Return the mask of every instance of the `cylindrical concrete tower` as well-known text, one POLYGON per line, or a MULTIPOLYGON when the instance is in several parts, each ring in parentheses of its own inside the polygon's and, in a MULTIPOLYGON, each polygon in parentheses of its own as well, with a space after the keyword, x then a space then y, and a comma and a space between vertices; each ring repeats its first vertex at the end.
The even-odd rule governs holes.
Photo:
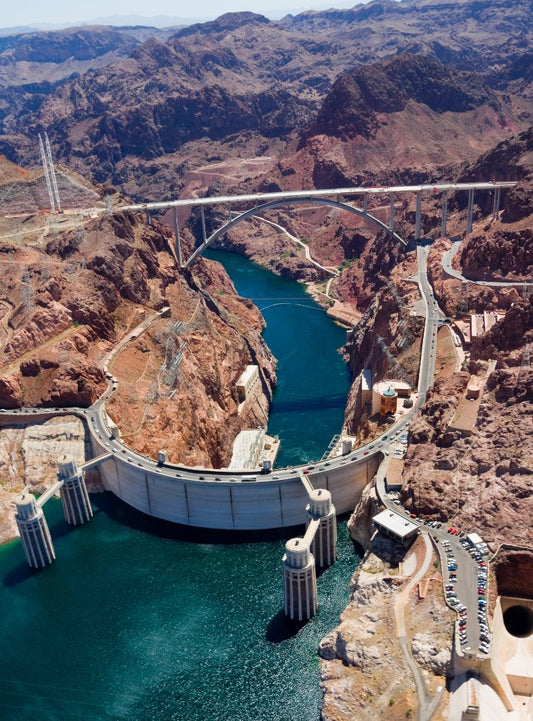
POLYGON ((397 409, 397 393, 390 384, 389 387, 383 391, 381 395, 380 410, 380 415, 383 417, 390 414, 395 414, 397 409))
POLYGON ((337 557, 337 536, 336 513, 335 508, 331 500, 331 493, 325 489, 315 489, 309 495, 310 503, 306 506, 307 526, 311 520, 320 520, 320 524, 311 545, 311 551, 319 567, 326 567, 334 563, 337 557))
POLYGON ((64 481, 60 491, 64 514, 66 522, 72 525, 80 525, 85 523, 91 519, 93 514, 85 483, 82 472, 78 469, 75 461, 71 458, 64 457, 64 459, 58 463, 58 479, 64 481))
POLYGON ((286 542, 286 553, 283 557, 283 566, 285 614, 293 620, 306 620, 314 616, 317 610, 317 588, 314 556, 310 553, 308 544, 301 538, 293 538, 286 542))
POLYGON ((37 504, 33 494, 23 493, 15 499, 16 509, 15 517, 27 561, 31 568, 42 568, 51 564, 55 559, 55 553, 47 523, 42 510, 37 504))

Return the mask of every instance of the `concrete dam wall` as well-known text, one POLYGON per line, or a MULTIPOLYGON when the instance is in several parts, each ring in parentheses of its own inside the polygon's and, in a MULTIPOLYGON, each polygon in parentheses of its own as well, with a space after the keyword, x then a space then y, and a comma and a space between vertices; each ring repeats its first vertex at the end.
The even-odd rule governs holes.
MULTIPOLYGON (((219 481, 205 481, 177 476, 170 465, 155 470, 138 468, 117 455, 99 467, 104 487, 129 505, 149 515, 176 523, 203 528, 233 530, 262 530, 294 526, 305 523, 305 508, 309 496, 297 475, 287 475, 287 471, 279 471, 279 480, 274 480, 275 473, 258 477, 255 481, 243 481, 239 474, 228 474, 219 481)), ((367 459, 310 474, 310 479, 315 488, 323 488, 331 491, 333 503, 339 514, 352 510, 365 487, 377 470, 379 453, 367 459)), ((103 446, 94 451, 103 452, 103 446)))

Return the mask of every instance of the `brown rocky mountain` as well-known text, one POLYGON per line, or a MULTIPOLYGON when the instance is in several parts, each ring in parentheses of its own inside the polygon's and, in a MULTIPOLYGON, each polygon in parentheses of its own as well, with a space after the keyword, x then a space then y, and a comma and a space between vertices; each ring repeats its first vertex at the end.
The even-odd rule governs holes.
MULTIPOLYGON (((316 186, 333 179, 396 176, 407 166, 427 178, 437 165, 474 159, 505 136, 524 128, 530 115, 525 62, 523 83, 519 88, 521 44, 511 30, 520 27, 523 39, 531 32, 531 16, 527 0, 508 5, 503 2, 387 2, 375 1, 352 10, 302 14, 276 24, 255 13, 226 14, 215 21, 182 29, 167 39, 159 33, 128 51, 148 30, 116 31, 118 60, 108 65, 110 39, 102 29, 84 29, 75 63, 88 62, 88 69, 67 80, 65 65, 56 84, 42 84, 7 87, 0 131, 0 151, 15 162, 38 162, 35 134, 42 126, 48 129, 55 156, 100 182, 111 182, 130 194, 149 198, 155 173, 161 193, 175 193, 185 170, 217 158, 291 153, 300 132, 320 139, 307 142, 309 158, 295 158, 295 179, 285 174, 277 180, 285 187, 300 180, 297 167, 314 162, 313 182, 316 186), (375 62, 407 52, 426 55, 427 59, 407 57, 383 66, 375 62), (513 96, 504 98, 486 86, 489 82, 500 92, 512 89, 513 96), (349 139, 349 147, 339 148, 335 138, 340 134, 349 139), (358 130, 362 139, 374 133, 374 145, 357 142, 358 130), (454 72, 466 69, 480 73, 481 77, 454 72), (392 157, 382 152, 385 145, 395 149, 392 157), (505 84, 507 62, 514 68, 505 84)), ((36 58, 41 36, 36 34, 5 50, 11 74, 17 53, 36 58)), ((57 54, 43 65, 59 67, 75 31, 57 32, 57 54)))
POLYGON ((359 135, 367 138, 374 136, 379 125, 379 113, 391 114, 405 110, 410 100, 418 104, 423 104, 438 114, 464 112, 486 104, 496 110, 501 110, 501 104, 494 93, 483 82, 479 75, 471 72, 455 71, 445 66, 440 62, 422 55, 403 54, 387 60, 362 66, 352 73, 341 76, 333 85, 307 135, 311 136, 321 134, 343 138, 359 135))
POLYGON ((468 378, 467 373, 437 382, 430 394, 422 412, 412 424, 402 500, 409 509, 427 516, 449 520, 460 527, 476 526, 485 539, 495 548, 501 542, 529 545, 531 541, 531 529, 522 521, 531 515, 533 498, 529 490, 533 473, 532 420, 533 372, 529 369, 519 374, 516 370, 496 371, 490 376, 473 434, 465 437, 449 428, 460 395, 464 392, 468 378))

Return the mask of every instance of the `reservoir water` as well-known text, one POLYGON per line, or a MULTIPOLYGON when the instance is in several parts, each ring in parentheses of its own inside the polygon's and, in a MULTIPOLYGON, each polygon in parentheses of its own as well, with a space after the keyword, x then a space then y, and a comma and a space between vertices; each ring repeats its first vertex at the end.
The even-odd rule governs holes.
MULTIPOLYGON (((189 541, 181 530, 144 518, 107 493, 91 496, 96 517, 84 527, 70 529, 63 520, 59 501, 50 501, 45 508, 58 560, 45 571, 33 572, 26 567, 19 540, 0 547, 0 721, 66 721, 70 719, 126 721, 318 721, 321 715, 317 646, 322 636, 335 625, 348 599, 348 581, 358 561, 344 523, 339 526, 339 561, 318 578, 319 614, 303 627, 285 621, 282 611, 281 561, 284 539, 262 541, 205 535, 202 543, 189 541)), ((334 424, 322 436, 310 421, 320 410, 319 398, 327 396, 324 385, 306 381, 294 395, 286 396, 281 361, 276 433, 294 432, 298 459, 317 457, 342 422, 342 409, 330 403, 334 424), (315 445, 305 445, 310 435, 315 445)), ((278 340, 292 358, 291 343, 300 344, 315 365, 329 343, 333 359, 343 338, 324 335, 313 319, 322 314, 313 309, 300 286, 269 275, 276 287, 251 289, 253 297, 276 298, 263 304, 292 301, 290 306, 263 308, 271 333, 301 299, 305 315, 291 327, 314 327, 313 333, 304 340, 280 330, 278 340)), ((296 383, 303 378, 303 360, 299 361, 296 383)), ((290 462, 290 434, 283 463, 290 462)), ((280 355, 269 338, 274 354, 280 355)), ((236 275, 236 286, 244 292, 236 275)))

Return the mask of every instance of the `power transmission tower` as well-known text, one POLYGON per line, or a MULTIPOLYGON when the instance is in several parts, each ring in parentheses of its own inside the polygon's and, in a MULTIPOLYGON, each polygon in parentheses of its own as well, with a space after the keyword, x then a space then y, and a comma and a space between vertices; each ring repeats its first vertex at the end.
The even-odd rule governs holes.
POLYGON ((41 134, 39 134, 39 142, 42 162, 45 174, 46 183, 52 211, 55 211, 56 207, 58 212, 61 212, 61 205, 59 193, 49 139, 46 131, 44 131, 44 143, 41 134))
POLYGON ((45 176, 46 183, 49 200, 52 212, 56 211, 55 210, 55 203, 50 180, 48 165, 47 159, 41 134, 39 134, 39 143, 41 158, 42 163, 45 176))

